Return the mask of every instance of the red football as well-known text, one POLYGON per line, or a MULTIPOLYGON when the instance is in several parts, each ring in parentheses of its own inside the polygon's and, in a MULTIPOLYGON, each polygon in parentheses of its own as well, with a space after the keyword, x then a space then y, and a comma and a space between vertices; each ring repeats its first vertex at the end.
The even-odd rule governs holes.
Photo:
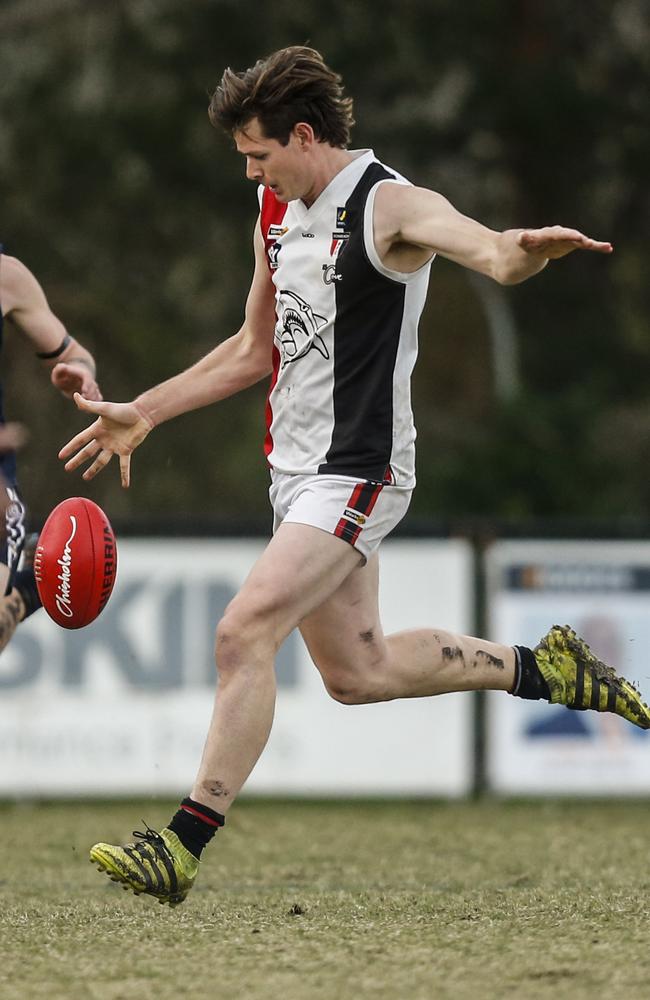
POLYGON ((56 623, 65 628, 74 629, 88 625, 99 615, 109 598, 115 581, 117 562, 117 554, 115 538, 110 522, 101 508, 91 500, 81 497, 73 497, 63 501, 52 510, 41 531, 34 558, 34 570, 38 591, 45 610, 56 623))

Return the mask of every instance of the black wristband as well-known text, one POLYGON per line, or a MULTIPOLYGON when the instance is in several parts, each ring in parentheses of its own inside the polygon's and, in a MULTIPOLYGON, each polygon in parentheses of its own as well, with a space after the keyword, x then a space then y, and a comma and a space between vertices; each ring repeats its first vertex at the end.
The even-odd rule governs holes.
POLYGON ((48 360, 56 358, 62 354, 71 342, 71 336, 66 333, 59 347, 50 352, 37 352, 36 355, 39 359, 48 360))

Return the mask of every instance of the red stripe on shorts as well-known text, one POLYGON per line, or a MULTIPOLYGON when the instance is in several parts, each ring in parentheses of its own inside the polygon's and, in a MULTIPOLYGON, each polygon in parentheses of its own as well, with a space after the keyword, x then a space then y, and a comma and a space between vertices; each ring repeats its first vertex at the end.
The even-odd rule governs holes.
MULTIPOLYGON (((356 485, 353 490, 346 507, 364 516, 364 520, 371 513, 382 490, 384 485, 371 482, 364 482, 356 485)), ((354 546, 359 538, 363 525, 355 523, 351 518, 349 519, 344 516, 340 519, 334 532, 335 536, 341 538, 354 546)))
POLYGON ((335 530, 334 535, 354 546, 357 541, 361 531, 361 526, 353 523, 345 518, 340 518, 335 530))
POLYGON ((357 511, 365 515, 369 515, 374 507, 377 500, 383 488, 383 484, 369 482, 365 482, 356 485, 351 495, 347 505, 349 508, 357 511))
POLYGON ((368 500, 366 508, 363 512, 367 515, 371 513, 383 488, 383 484, 368 484, 370 487, 374 486, 368 500))

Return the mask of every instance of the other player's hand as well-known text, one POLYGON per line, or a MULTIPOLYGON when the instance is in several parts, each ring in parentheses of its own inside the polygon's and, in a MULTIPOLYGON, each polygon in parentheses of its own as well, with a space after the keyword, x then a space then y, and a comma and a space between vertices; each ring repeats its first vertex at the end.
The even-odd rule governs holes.
POLYGON ((613 249, 612 243, 593 240, 574 229, 570 229, 560 226, 552 226, 538 229, 525 230, 518 234, 517 241, 519 247, 527 253, 540 254, 549 259, 558 259, 575 250, 589 250, 604 253, 611 253, 613 249))
POLYGON ((51 383, 68 398, 73 398, 75 391, 88 400, 100 401, 103 397, 96 381, 89 367, 82 362, 61 362, 54 366, 51 372, 51 383))
POLYGON ((65 471, 74 471, 87 460, 93 459, 92 463, 84 472, 82 478, 88 480, 94 478, 108 463, 115 454, 119 457, 122 486, 126 488, 130 485, 130 461, 132 452, 145 438, 153 427, 151 422, 136 404, 89 400, 75 392, 74 400, 79 409, 98 416, 95 422, 72 438, 60 451, 58 457, 65 462, 65 471))

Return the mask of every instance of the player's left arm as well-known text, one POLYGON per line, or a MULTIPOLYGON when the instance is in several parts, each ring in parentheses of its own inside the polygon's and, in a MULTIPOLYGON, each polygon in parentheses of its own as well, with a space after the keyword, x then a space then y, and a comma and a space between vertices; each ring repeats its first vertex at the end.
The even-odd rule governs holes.
POLYGON ((62 322, 52 311, 42 288, 32 272, 19 259, 4 255, 1 259, 0 274, 2 301, 6 316, 27 339, 44 366, 49 371, 52 384, 70 399, 77 390, 87 398, 101 400, 102 396, 96 381, 96 368, 93 355, 67 332, 62 322))
POLYGON ((513 229, 502 232, 494 231, 456 210, 446 198, 436 192, 404 184, 384 183, 377 190, 374 218, 375 240, 379 251, 387 266, 410 251, 408 259, 418 261, 417 250, 421 251, 421 264, 434 252, 464 266, 489 276, 502 284, 518 283, 540 272, 551 259, 558 259, 578 249, 609 253, 613 250, 611 243, 594 240, 576 230, 557 225, 538 229, 513 229))

